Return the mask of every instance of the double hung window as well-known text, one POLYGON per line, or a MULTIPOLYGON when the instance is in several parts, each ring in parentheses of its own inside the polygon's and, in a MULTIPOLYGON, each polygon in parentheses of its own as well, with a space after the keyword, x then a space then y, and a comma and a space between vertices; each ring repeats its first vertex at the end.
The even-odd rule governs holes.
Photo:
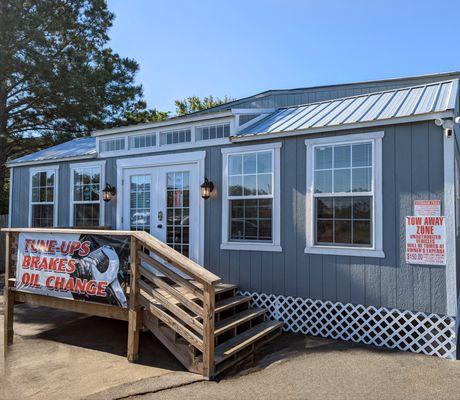
POLYGON ((253 146, 234 149, 224 149, 224 192, 223 239, 222 248, 235 249, 246 249, 279 251, 279 168, 279 144, 269 145, 253 146))
POLYGON ((29 217, 29 225, 32 227, 52 227, 56 225, 56 196, 57 174, 57 167, 49 168, 31 170, 31 201, 29 217))

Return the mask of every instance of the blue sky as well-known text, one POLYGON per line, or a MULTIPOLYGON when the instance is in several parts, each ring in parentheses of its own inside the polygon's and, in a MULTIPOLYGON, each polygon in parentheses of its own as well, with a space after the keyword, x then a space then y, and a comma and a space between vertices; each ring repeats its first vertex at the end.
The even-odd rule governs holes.
POLYGON ((122 55, 136 59, 140 65, 138 81, 143 84, 147 106, 174 112, 174 100, 193 95, 204 96, 209 95, 239 98, 270 89, 292 88, 460 70, 459 29, 460 1, 389 1, 325 0, 321 1, 277 0, 186 1, 108 0, 109 8, 117 15, 110 33, 112 48, 122 55))

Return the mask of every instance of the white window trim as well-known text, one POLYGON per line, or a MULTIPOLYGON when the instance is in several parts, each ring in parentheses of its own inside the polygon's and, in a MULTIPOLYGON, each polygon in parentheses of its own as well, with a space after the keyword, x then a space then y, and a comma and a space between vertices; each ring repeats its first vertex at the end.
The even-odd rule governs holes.
POLYGON ((268 143, 259 145, 232 147, 221 149, 223 157, 223 161, 222 214, 222 242, 220 248, 224 250, 240 250, 282 252, 281 241, 281 226, 280 215, 281 205, 280 156, 281 142, 275 143, 268 143), (272 229, 273 235, 273 239, 272 243, 242 242, 229 241, 229 211, 228 188, 228 155, 263 151, 265 150, 272 150, 273 154, 274 193, 273 194, 273 224, 272 229))
POLYGON ((59 165, 50 165, 42 167, 32 168, 29 171, 29 203, 28 222, 28 226, 32 228, 32 204, 41 204, 37 202, 32 203, 32 178, 35 173, 53 171, 55 175, 54 182, 53 202, 42 202, 42 204, 53 204, 53 227, 58 227, 58 204, 59 190, 58 192, 59 184, 59 165))
POLYGON ((304 252, 310 254, 358 256, 384 258, 385 254, 383 250, 383 209, 382 186, 382 140, 385 132, 370 132, 361 134, 345 135, 308 139, 305 140, 307 154, 306 155, 307 180, 306 185, 306 246, 304 252), (318 245, 314 243, 314 226, 315 222, 314 207, 313 184, 313 150, 316 145, 331 145, 348 144, 362 141, 373 141, 374 156, 373 165, 374 198, 373 217, 373 247, 357 247, 326 245, 318 245))
MULTIPOLYGON (((86 162, 80 163, 70 164, 70 205, 69 226, 74 226, 74 205, 75 207, 74 198, 74 170, 80 168, 87 168, 96 167, 100 168, 100 195, 99 202, 100 206, 99 225, 104 227, 105 221, 105 203, 103 200, 102 191, 104 187, 105 183, 105 170, 106 160, 100 161, 86 162)), ((94 204, 97 202, 87 203, 88 204, 94 204)))

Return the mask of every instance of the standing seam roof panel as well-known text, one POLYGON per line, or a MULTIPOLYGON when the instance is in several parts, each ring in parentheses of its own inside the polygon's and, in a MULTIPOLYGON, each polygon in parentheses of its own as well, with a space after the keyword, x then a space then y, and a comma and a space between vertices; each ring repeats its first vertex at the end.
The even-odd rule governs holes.
POLYGON ((322 102, 313 103, 307 106, 290 107, 291 112, 285 113, 285 109, 278 110, 272 115, 276 120, 275 124, 270 123, 270 118, 250 126, 241 132, 240 135, 248 135, 256 133, 281 132, 286 132, 303 129, 352 124, 357 123, 407 117, 436 112, 443 112, 454 109, 457 100, 458 90, 458 78, 450 81, 420 85, 409 88, 402 88, 322 102))

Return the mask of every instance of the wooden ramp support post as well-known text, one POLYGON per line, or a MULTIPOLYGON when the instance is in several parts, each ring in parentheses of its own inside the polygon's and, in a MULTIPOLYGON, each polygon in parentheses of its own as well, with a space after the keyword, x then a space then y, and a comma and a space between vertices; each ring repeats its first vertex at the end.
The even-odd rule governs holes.
POLYGON ((14 332, 13 331, 13 319, 14 297, 14 292, 11 287, 11 283, 10 278, 12 266, 11 263, 11 234, 8 232, 6 232, 5 243, 5 275, 4 298, 4 356, 7 356, 8 346, 12 345, 14 332))
POLYGON ((214 285, 204 284, 203 315, 203 376, 209 379, 213 377, 215 368, 215 362, 214 358, 215 348, 215 291, 214 285))
POLYGON ((127 355, 128 361, 133 362, 137 360, 139 352, 139 339, 142 322, 142 314, 141 307, 138 303, 139 287, 140 274, 139 267, 140 260, 139 257, 139 252, 140 248, 139 243, 135 237, 131 235, 130 252, 131 261, 130 266, 131 277, 130 281, 129 304, 128 333, 128 344, 127 355))

